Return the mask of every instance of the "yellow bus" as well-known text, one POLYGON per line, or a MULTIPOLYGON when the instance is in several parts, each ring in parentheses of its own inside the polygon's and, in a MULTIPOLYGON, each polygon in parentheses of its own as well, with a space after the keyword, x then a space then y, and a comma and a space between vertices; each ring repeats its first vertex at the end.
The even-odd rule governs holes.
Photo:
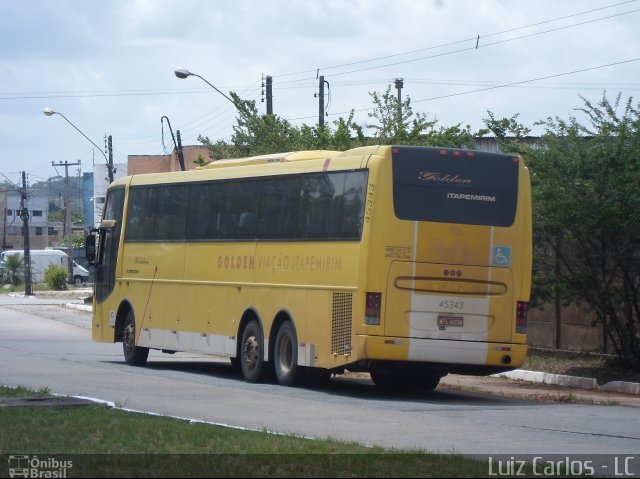
POLYGON ((96 264, 92 333, 94 341, 122 342, 126 364, 145 365, 150 350, 194 352, 229 358, 249 383, 273 373, 280 384, 291 385, 311 373, 324 378, 347 371, 368 371, 377 386, 433 389, 446 373, 485 375, 521 366, 527 353, 526 308, 530 293, 532 244, 529 170, 518 156, 457 149, 404 146, 370 146, 344 151, 305 151, 218 161, 195 171, 137 175, 120 179, 110 184, 100 228, 87 238, 87 257, 96 264))

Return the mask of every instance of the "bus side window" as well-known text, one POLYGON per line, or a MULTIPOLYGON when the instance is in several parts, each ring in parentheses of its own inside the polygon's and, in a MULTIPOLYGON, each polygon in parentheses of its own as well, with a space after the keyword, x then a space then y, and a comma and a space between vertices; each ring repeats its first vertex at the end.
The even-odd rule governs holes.
POLYGON ((251 212, 244 212, 240 214, 238 224, 238 238, 250 238, 254 233, 256 229, 256 215, 251 212))
POLYGON ((333 193, 335 189, 333 183, 329 179, 327 174, 310 175, 304 179, 301 189, 302 203, 300 222, 302 223, 299 228, 301 235, 298 237, 305 238, 325 238, 328 234, 328 218, 330 214, 333 193))

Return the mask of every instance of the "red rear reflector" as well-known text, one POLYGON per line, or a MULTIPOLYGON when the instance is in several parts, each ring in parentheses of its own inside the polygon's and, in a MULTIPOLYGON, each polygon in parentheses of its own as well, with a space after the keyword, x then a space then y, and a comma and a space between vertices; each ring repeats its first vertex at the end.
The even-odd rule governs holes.
POLYGON ((380 316, 381 304, 381 293, 377 293, 367 292, 366 297, 366 311, 365 309, 366 316, 380 316))
POLYGON ((527 316, 528 302, 518 301, 516 309, 516 333, 522 334, 526 334, 528 325, 527 316))
POLYGON ((519 319, 525 319, 526 321, 527 316, 528 302, 519 301, 517 302, 517 306, 516 317, 519 319))
POLYGON ((454 156, 458 157, 461 156, 461 152, 459 151, 454 151, 453 153, 453 157, 454 156))
POLYGON ((366 292, 365 319, 365 324, 370 325, 380 325, 381 307, 381 298, 382 294, 375 292, 366 292))
POLYGON ((473 152, 468 152, 467 151, 466 156, 470 158, 475 156, 475 153, 473 152))
POLYGON ((447 155, 447 151, 445 150, 441 150, 439 151, 440 155, 446 156, 447 155))

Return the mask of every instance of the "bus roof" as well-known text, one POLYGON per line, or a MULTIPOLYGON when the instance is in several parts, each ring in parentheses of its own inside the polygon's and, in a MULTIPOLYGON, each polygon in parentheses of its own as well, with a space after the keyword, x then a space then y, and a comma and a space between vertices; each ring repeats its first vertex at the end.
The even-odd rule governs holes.
POLYGON ((196 181, 204 181, 212 179, 236 178, 244 176, 268 176, 274 174, 294 174, 302 172, 320 171, 324 169, 330 171, 359 168, 363 167, 363 160, 386 146, 376 146, 354 148, 343 152, 331 150, 315 150, 269 154, 243 158, 224 159, 215 161, 208 165, 194 170, 171 172, 142 174, 118 179, 111 184, 110 188, 127 185, 146 184, 178 183, 196 181), (244 168, 251 167, 250 173, 244 168))
POLYGON ((243 158, 224 159, 212 162, 202 168, 204 169, 219 168, 223 168, 233 166, 242 166, 272 163, 277 163, 293 161, 299 161, 330 158, 340 154, 343 152, 328 150, 312 150, 308 151, 292 152, 261 155, 243 158))

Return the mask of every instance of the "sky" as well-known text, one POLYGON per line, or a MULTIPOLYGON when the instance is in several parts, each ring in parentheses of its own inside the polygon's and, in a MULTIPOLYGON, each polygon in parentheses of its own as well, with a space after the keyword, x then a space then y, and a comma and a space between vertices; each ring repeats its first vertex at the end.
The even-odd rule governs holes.
POLYGON ((273 112, 295 125, 318 123, 318 75, 324 75, 327 125, 355 110, 355 121, 366 126, 373 107, 371 92, 396 91, 394 79, 403 78, 402 99, 410 98, 414 113, 423 113, 443 126, 468 125, 475 131, 482 128, 490 110, 498 118, 515 116, 536 135, 542 130, 533 123, 551 117, 580 117, 581 96, 597 104, 605 92, 612 101, 620 91, 623 98, 640 96, 640 1, 592 0, 81 0, 0 0, 0 179, 21 183, 21 171, 26 171, 29 184, 65 173, 57 164, 82 162, 69 173, 92 171, 94 164, 105 164, 104 136, 112 135, 115 163, 126 163, 127 155, 150 155, 170 153, 173 145, 165 120, 163 133, 161 118, 167 117, 172 128, 181 132, 183 145, 199 145, 199 134, 214 140, 230 140, 236 115, 233 104, 199 77, 177 78, 173 72, 179 66, 199 75, 227 95, 231 90, 247 100, 255 100, 260 113, 266 113, 262 84, 267 74, 273 77, 273 112), (44 116, 43 109, 50 108, 61 115, 44 116))

